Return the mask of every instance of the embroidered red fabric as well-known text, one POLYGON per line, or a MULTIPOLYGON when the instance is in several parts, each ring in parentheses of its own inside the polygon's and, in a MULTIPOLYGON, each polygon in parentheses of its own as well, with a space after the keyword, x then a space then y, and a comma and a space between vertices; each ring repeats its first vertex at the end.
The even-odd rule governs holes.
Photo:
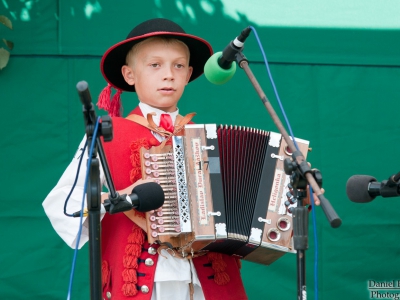
POLYGON ((221 253, 211 252, 207 253, 207 255, 208 261, 212 264, 211 266, 215 273, 214 276, 214 282, 219 285, 225 285, 229 283, 230 279, 229 275, 225 272, 227 265, 224 261, 221 253))
POLYGON ((128 244, 125 248, 125 254, 123 258, 124 269, 122 275, 124 283, 122 287, 122 291, 125 296, 133 296, 137 294, 137 286, 136 288, 137 278, 138 258, 140 255, 140 250, 138 254, 137 251, 128 251, 135 248, 141 248, 145 238, 143 230, 135 224, 134 224, 131 232, 127 240, 128 244))

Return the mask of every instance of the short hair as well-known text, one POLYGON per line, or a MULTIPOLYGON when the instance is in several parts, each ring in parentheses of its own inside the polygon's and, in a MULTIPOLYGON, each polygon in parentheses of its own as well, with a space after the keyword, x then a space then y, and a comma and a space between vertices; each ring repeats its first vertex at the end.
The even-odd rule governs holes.
POLYGON ((129 62, 133 62, 135 57, 138 53, 140 46, 152 41, 160 41, 166 44, 179 44, 183 46, 184 46, 186 53, 187 51, 188 59, 189 62, 190 58, 190 52, 188 46, 183 42, 177 39, 170 37, 158 36, 154 36, 156 37, 151 37, 144 40, 134 45, 129 51, 126 56, 126 62, 125 60, 126 65, 129 65, 129 62))

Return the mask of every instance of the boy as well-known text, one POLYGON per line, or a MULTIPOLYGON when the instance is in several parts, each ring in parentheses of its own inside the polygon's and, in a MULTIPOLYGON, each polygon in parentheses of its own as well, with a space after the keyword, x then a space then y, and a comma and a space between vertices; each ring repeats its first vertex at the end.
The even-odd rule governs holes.
MULTIPOLYGON (((166 19, 153 19, 137 25, 129 34, 127 39, 111 47, 104 55, 101 62, 101 68, 103 75, 109 84, 101 93, 98 105, 108 111, 113 118, 114 137, 112 142, 108 142, 103 145, 116 190, 121 194, 130 194, 135 185, 142 183, 140 166, 139 149, 160 145, 172 133, 177 134, 184 124, 190 122, 191 116, 183 117, 179 115, 177 104, 187 83, 195 79, 203 73, 203 66, 212 53, 212 49, 208 42, 198 37, 186 34, 180 26, 166 19), (119 117, 121 91, 136 91, 140 104, 124 119, 119 117), (110 104, 109 99, 111 87, 117 88, 117 92, 110 104)), ((222 299, 247 299, 240 276, 237 259, 223 254, 213 253, 191 259, 175 257, 163 249, 159 257, 157 250, 158 245, 149 245, 146 240, 144 215, 132 210, 122 214, 104 215, 102 222, 102 277, 104 299, 222 299)), ((45 210, 57 232, 71 247, 75 247, 79 223, 76 219, 68 218, 62 214, 62 206, 74 180, 80 153, 78 152, 56 186, 50 193, 43 203, 45 210)), ((81 171, 78 186, 71 196, 68 211, 80 210, 85 172, 81 171)), ((81 238, 80 248, 87 240, 87 230, 85 226, 81 238)), ((102 200, 106 199, 108 195, 103 195, 102 200)))

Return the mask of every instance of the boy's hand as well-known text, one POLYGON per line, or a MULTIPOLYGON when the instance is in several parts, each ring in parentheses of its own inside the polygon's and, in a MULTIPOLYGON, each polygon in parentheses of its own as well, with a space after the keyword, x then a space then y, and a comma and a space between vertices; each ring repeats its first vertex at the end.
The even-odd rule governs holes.
MULTIPOLYGON (((320 200, 319 200, 317 195, 313 192, 313 196, 314 204, 318 206, 320 205, 320 200)), ((321 189, 322 195, 325 191, 322 187, 321 189)), ((308 190, 310 194, 310 190, 308 186, 308 190)))
POLYGON ((142 184, 151 182, 155 182, 155 180, 153 179, 139 179, 139 180, 132 184, 126 188, 122 190, 121 190, 117 192, 121 195, 124 194, 128 194, 127 195, 131 194, 133 189, 137 186, 142 184))
MULTIPOLYGON (((310 197, 310 187, 308 184, 307 189, 307 199, 305 201, 306 204, 311 204, 310 197)), ((317 195, 316 195, 313 190, 313 196, 314 204, 318 206, 320 205, 320 200, 319 200, 317 195)), ((322 195, 325 191, 322 187, 321 189, 322 195)), ((310 168, 311 168, 311 163, 307 162, 310 168)))
MULTIPOLYGON (((304 200, 304 205, 311 205, 310 190, 310 186, 307 186, 307 196, 304 200)), ((314 204, 318 206, 320 205, 320 201, 315 193, 313 192, 312 194, 314 202, 314 204)), ((321 187, 321 192, 323 193, 326 191, 322 188, 321 187)))

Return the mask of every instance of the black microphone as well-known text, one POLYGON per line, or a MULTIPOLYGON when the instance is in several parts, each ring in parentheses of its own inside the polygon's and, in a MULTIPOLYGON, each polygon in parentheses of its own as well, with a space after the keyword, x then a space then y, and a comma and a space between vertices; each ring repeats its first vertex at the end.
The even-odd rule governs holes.
POLYGON ((393 197, 400 196, 399 185, 398 183, 390 179, 379 182, 373 177, 368 175, 354 175, 348 179, 346 186, 346 192, 349 199, 354 202, 361 203, 366 203, 374 200, 376 196, 389 197, 393 197))
MULTIPOLYGON (((134 208, 135 209, 140 212, 146 212, 157 209, 163 205, 165 197, 164 192, 161 186, 154 182, 148 182, 136 186, 132 191, 131 195, 121 195, 117 194, 115 198, 110 198, 105 200, 103 204, 105 209, 108 213, 113 214, 121 212, 128 211, 134 208)), ((79 211, 73 214, 74 217, 80 217, 81 212, 79 211)))
POLYGON ((234 63, 236 58, 236 54, 242 50, 244 46, 244 43, 251 31, 251 27, 247 27, 241 32, 239 36, 229 43, 222 52, 218 52, 211 56, 207 61, 204 67, 204 73, 206 78, 212 83, 219 85, 225 83, 230 80, 233 76, 236 70, 236 64, 234 63))
POLYGON ((81 102, 87 110, 90 110, 92 107, 92 102, 90 92, 88 87, 88 83, 85 81, 79 81, 76 86, 78 93, 81 102))

